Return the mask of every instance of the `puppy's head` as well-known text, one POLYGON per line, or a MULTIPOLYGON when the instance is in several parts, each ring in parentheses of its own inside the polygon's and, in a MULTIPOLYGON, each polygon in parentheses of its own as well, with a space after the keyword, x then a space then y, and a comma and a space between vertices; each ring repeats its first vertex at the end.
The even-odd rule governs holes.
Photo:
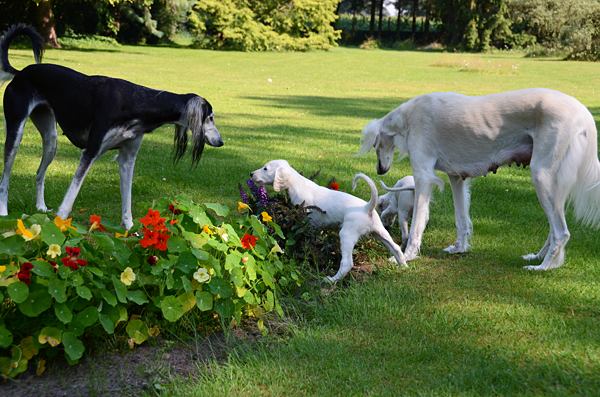
POLYGON ((389 194, 388 192, 387 194, 381 195, 378 197, 377 206, 377 211, 381 214, 388 208, 389 204, 388 196, 389 194))
POLYGON ((290 172, 291 168, 286 160, 273 160, 266 164, 261 168, 255 171, 251 172, 251 176, 254 182, 259 184, 272 185, 275 191, 280 191, 289 188, 292 180, 290 172))

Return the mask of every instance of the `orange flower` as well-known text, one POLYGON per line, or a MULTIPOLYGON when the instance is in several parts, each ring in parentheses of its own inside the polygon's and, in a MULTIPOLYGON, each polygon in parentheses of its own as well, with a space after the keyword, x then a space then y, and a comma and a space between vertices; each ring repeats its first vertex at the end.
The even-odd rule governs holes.
POLYGON ((63 220, 60 216, 56 216, 54 220, 55 225, 63 232, 67 231, 67 227, 69 227, 75 230, 77 230, 75 227, 71 226, 71 224, 72 218, 68 218, 67 220, 63 220))
POLYGON ((90 217, 90 221, 92 224, 90 231, 97 229, 100 231, 107 231, 106 228, 101 225, 101 217, 94 214, 90 217))
POLYGON ((209 227, 209 225, 204 225, 203 228, 203 232, 204 232, 210 235, 214 235, 214 232, 211 231, 209 227))
POLYGON ((158 243, 158 237, 160 233, 156 231, 146 228, 143 229, 144 234, 144 238, 139 243, 143 246, 141 247, 147 248, 154 245, 158 243))
POLYGON ((143 225, 147 227, 149 226, 153 226, 155 227, 163 225, 163 224, 166 219, 167 218, 160 218, 160 214, 159 211, 155 211, 151 209, 149 209, 148 214, 146 217, 140 219, 140 221, 143 225))
POLYGON ((167 250, 167 240, 169 239, 169 235, 165 233, 157 233, 157 242, 152 246, 155 248, 161 251, 163 251, 167 250))
POLYGON ((242 247, 246 249, 250 249, 255 246, 258 239, 254 236, 247 233, 241 238, 242 247))

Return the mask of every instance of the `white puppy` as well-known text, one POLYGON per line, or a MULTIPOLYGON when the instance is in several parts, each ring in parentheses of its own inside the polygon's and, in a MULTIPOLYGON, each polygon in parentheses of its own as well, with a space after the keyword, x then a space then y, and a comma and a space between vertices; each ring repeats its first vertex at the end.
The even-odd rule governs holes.
POLYGON ((402 244, 405 246, 408 240, 408 220, 412 215, 414 204, 414 179, 412 175, 408 175, 398 181, 393 188, 388 188, 381 180, 380 182, 384 190, 389 192, 379 196, 377 206, 384 227, 389 230, 394 223, 397 216, 402 233, 402 244))
POLYGON ((343 278, 351 269, 353 265, 352 251, 355 245, 361 236, 371 233, 391 251, 400 267, 406 265, 404 257, 400 247, 395 243, 383 225, 375 209, 378 197, 375 185, 366 175, 358 173, 353 180, 353 190, 359 178, 363 179, 369 184, 371 191, 371 198, 368 203, 361 199, 346 193, 333 190, 320 186, 299 174, 284 160, 273 160, 260 169, 250 173, 253 181, 261 184, 272 185, 275 191, 287 190, 292 203, 319 207, 323 212, 316 211, 309 214, 312 226, 318 227, 341 226, 340 238, 342 258, 339 271, 334 277, 327 277, 332 283, 343 278))
POLYGON ((445 182, 434 173, 440 170, 448 175, 453 193, 457 231, 457 241, 444 250, 451 253, 466 252, 472 225, 469 216, 469 200, 468 179, 496 172, 499 166, 512 164, 530 166, 532 180, 540 203, 549 221, 549 236, 539 253, 523 256, 527 260, 543 260, 539 266, 526 266, 527 269, 544 270, 560 267, 564 263, 565 246, 570 237, 565 218, 564 206, 568 200, 573 206, 575 217, 592 226, 600 227, 600 163, 598 159, 598 141, 595 120, 586 107, 574 98, 554 90, 538 88, 474 97, 453 93, 432 93, 413 98, 385 116, 366 125, 363 131, 363 142, 359 155, 374 148, 377 154, 377 172, 384 175, 391 166, 395 149, 410 157, 415 183, 415 205, 409 239, 405 252, 407 261, 414 259, 419 252, 423 232, 428 221, 430 196, 434 185, 443 188, 445 182))

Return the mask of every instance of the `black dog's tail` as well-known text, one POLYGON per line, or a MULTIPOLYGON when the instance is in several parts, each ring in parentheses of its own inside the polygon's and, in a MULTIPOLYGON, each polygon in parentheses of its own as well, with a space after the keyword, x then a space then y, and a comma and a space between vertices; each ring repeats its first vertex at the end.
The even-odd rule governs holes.
POLYGON ((0 77, 0 85, 13 78, 19 71, 10 65, 8 58, 8 51, 11 43, 15 37, 23 35, 27 36, 31 40, 35 59, 37 64, 41 62, 45 45, 44 40, 34 28, 25 24, 18 24, 11 27, 6 31, 0 42, 0 66, 1 70, 0 77))

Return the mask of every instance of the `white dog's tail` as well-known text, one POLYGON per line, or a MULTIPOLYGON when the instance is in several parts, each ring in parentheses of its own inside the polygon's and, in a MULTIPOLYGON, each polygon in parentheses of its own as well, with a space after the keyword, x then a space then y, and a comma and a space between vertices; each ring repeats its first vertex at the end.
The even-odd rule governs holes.
POLYGON ((401 187, 395 188, 397 187, 391 188, 387 187, 384 183, 384 182, 380 180, 380 184, 381 184, 383 189, 389 192, 399 192, 409 190, 413 190, 414 192, 415 186, 413 185, 409 185, 401 187))
MULTIPOLYGON (((575 156, 582 156, 583 158, 577 174, 577 180, 570 194, 569 199, 570 204, 572 204, 576 218, 582 221, 583 223, 595 228, 600 228, 600 162, 598 158, 597 133, 595 122, 590 113, 589 115, 586 130, 586 136, 587 140, 581 150, 569 150, 575 156)), ((575 144, 572 141, 571 145, 575 144)))
POLYGON ((362 179, 367 182, 371 190, 371 197, 369 201, 366 206, 366 213, 372 212, 375 208, 377 204, 378 198, 378 192, 375 184, 369 177, 362 173, 358 173, 353 180, 353 190, 355 190, 357 183, 358 179, 362 179))

